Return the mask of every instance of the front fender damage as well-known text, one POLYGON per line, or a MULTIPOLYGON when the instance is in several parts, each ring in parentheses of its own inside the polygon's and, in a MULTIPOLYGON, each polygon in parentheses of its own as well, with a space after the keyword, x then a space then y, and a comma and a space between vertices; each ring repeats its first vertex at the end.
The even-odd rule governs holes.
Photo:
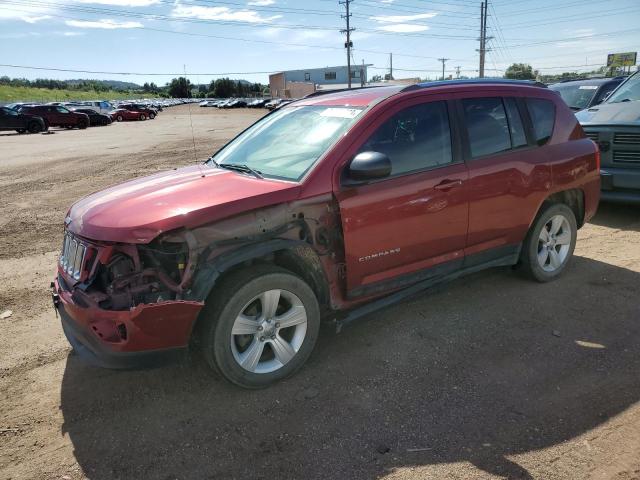
MULTIPOLYGON (((96 254, 87 256, 90 260, 80 281, 71 284, 69 291, 77 305, 81 307, 114 312, 136 312, 136 327, 143 331, 148 323, 141 312, 150 305, 166 305, 172 307, 166 311, 174 316, 182 308, 201 308, 209 293, 223 273, 232 268, 255 261, 274 261, 294 270, 315 286, 320 297, 325 297, 333 307, 339 297, 343 279, 344 254, 338 207, 332 195, 326 194, 315 198, 278 205, 249 212, 191 229, 181 229, 163 234, 149 243, 140 245, 92 243, 88 249, 96 254)), ((166 316, 157 309, 153 309, 154 315, 166 316)))

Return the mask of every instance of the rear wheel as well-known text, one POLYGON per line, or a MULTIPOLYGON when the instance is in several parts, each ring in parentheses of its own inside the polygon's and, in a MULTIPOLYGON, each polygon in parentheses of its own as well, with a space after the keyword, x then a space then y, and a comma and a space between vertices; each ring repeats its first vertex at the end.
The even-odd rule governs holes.
POLYGON ((116 121, 118 122, 122 122, 123 120, 123 116, 121 115, 117 115, 116 117, 116 121))
POLYGON ((145 121, 146 119, 146 115, 144 114, 140 114, 139 119, 141 121, 145 121))
POLYGON ((38 133, 42 131, 42 126, 39 122, 33 121, 29 123, 28 128, 28 129, 30 133, 38 133))
POLYGON ((245 388, 258 388, 265 387, 292 374, 300 368, 310 355, 316 342, 320 324, 319 306, 315 294, 303 280, 286 270, 272 266, 261 266, 233 274, 225 280, 223 285, 211 296, 204 311, 202 337, 204 355, 210 365, 230 381, 245 388))
POLYGON ((577 235, 577 222, 573 211, 565 204, 555 204, 547 207, 540 213, 528 233, 523 246, 521 261, 525 273, 532 278, 540 282, 547 282, 555 279, 563 272, 571 257, 575 248, 577 235))
POLYGON ((85 129, 88 127, 89 123, 87 120, 81 119, 79 121, 77 125, 79 129, 85 129))

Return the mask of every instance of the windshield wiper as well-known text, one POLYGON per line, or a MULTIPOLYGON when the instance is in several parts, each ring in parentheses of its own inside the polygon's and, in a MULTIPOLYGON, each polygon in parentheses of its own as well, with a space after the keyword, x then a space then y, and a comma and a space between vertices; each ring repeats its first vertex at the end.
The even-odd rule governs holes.
POLYGON ((264 178, 261 172, 252 168, 245 164, 225 163, 216 163, 217 167, 241 172, 244 173, 248 173, 260 179, 264 178))

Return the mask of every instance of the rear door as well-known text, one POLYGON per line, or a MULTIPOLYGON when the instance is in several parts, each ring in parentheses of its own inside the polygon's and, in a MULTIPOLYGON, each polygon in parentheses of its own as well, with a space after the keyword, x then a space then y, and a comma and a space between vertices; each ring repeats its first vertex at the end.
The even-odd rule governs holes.
POLYGON ((461 266, 467 231, 468 205, 466 190, 467 169, 457 149, 457 134, 450 121, 452 117, 451 105, 444 101, 427 102, 414 99, 390 108, 367 129, 349 156, 365 151, 377 151, 385 154, 391 159, 392 169, 390 177, 368 183, 348 183, 348 163, 343 172, 343 181, 337 196, 340 207, 345 245, 348 296, 353 297, 375 293, 453 271, 461 266))
MULTIPOLYGON (((519 254, 519 246, 539 205, 540 193, 546 191, 551 184, 551 175, 546 150, 538 147, 538 143, 528 128, 531 122, 524 98, 489 96, 476 96, 459 100, 458 111, 462 126, 466 160, 469 171, 469 225, 465 263, 467 267, 519 254)), ((540 138, 539 143, 543 144, 550 138, 553 122, 550 127, 540 124, 540 131, 548 130, 547 138, 540 138)))

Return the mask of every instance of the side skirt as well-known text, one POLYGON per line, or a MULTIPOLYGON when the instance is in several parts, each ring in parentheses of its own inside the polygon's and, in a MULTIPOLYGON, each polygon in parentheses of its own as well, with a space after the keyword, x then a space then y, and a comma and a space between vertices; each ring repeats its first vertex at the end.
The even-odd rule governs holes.
POLYGON ((504 266, 513 266, 519 261, 521 245, 513 247, 513 252, 503 256, 479 263, 477 262, 464 262, 472 265, 445 275, 433 277, 419 282, 382 298, 372 301, 354 309, 347 313, 343 318, 339 318, 335 320, 336 326, 336 333, 340 333, 342 329, 357 320, 370 314, 393 305, 423 291, 440 284, 449 282, 458 278, 490 268, 504 266))

